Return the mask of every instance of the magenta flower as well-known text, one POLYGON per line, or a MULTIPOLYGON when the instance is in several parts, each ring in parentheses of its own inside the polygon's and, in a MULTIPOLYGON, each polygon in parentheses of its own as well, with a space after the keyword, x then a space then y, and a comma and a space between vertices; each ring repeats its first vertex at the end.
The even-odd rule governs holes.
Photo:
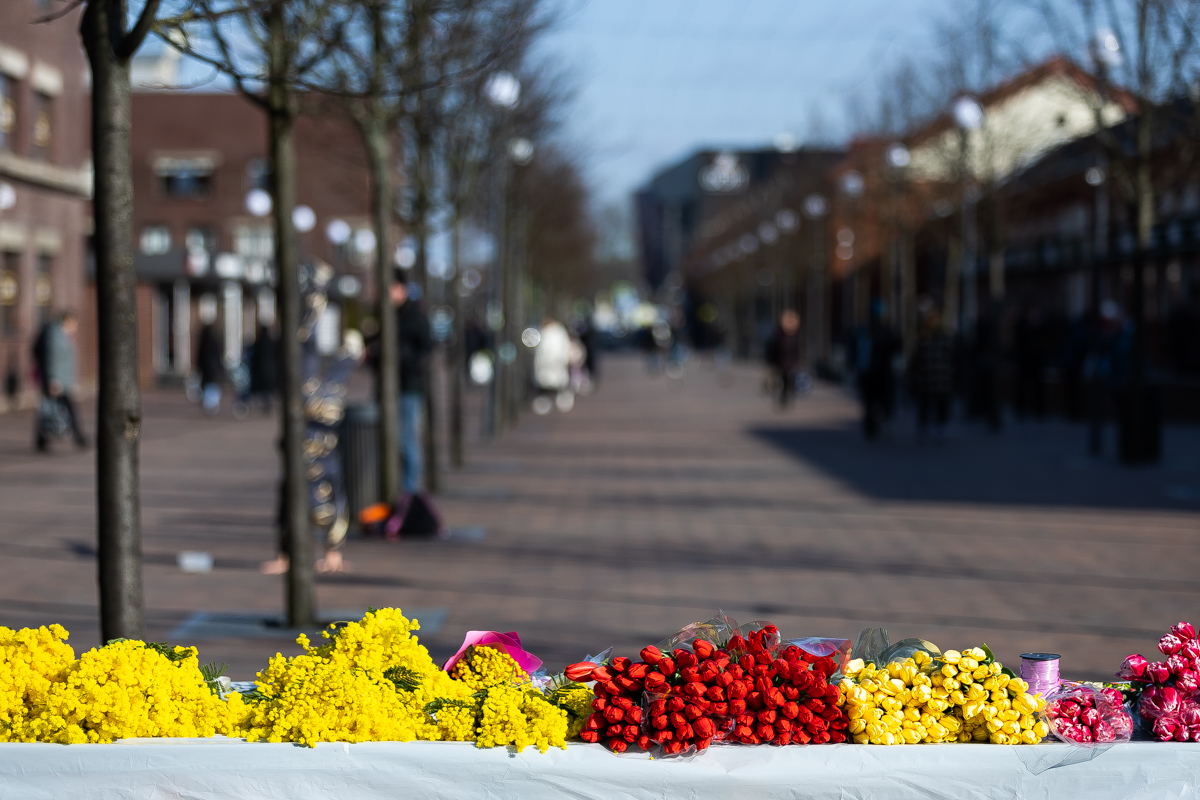
POLYGON ((1196 639, 1196 632, 1194 628, 1190 623, 1184 622, 1180 622, 1172 626, 1171 632, 1180 638, 1186 640, 1192 640, 1196 639))
POLYGON ((1169 633, 1161 638, 1158 645, 1160 652, 1168 656, 1175 654, 1183 647, 1183 640, 1174 634, 1169 633))
POLYGON ((1168 658, 1166 662, 1168 668, 1173 676, 1176 677, 1192 668, 1191 662, 1180 654, 1176 653, 1168 658))
POLYGON ((1161 741, 1170 741, 1174 739, 1177 729, 1182 727, 1178 721, 1172 719, 1160 718, 1155 720, 1153 727, 1153 734, 1161 741))
POLYGON ((1148 665, 1146 673, 1151 682, 1158 684, 1163 684, 1170 676, 1170 669, 1164 662, 1154 662, 1148 665))
POLYGON ((1180 699, 1178 693, 1173 687, 1165 686, 1155 686, 1148 689, 1143 693, 1140 701, 1143 714, 1159 718, 1177 713, 1180 709, 1180 699))
POLYGON ((1180 692, 1190 693, 1200 689, 1200 672, 1189 668, 1176 675, 1175 680, 1175 686, 1180 692))
POLYGON ((1149 663, 1146 658, 1139 654, 1132 654, 1126 658, 1120 670, 1114 677, 1126 680, 1143 680, 1149 663))
POLYGON ((1116 741, 1117 737, 1116 731, 1106 722, 1100 719, 1093 728, 1095 742, 1112 742, 1116 741))

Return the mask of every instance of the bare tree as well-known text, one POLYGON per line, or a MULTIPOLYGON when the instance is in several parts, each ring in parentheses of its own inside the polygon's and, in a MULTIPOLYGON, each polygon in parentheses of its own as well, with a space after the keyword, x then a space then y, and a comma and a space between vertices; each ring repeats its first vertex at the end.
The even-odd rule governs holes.
POLYGON ((291 217, 297 195, 293 127, 299 111, 299 92, 321 86, 331 54, 337 50, 346 29, 349 10, 346 0, 192 0, 187 12, 158 26, 169 43, 230 77, 241 94, 261 109, 267 117, 278 306, 280 325, 280 369, 282 404, 282 425, 284 525, 290 547, 287 583, 287 615, 289 627, 306 627, 315 624, 316 613, 307 488, 304 466, 305 419, 301 386, 301 314, 297 237, 291 217))
MULTIPOLYGON (((1154 155, 1177 116, 1178 101, 1187 98, 1200 72, 1200 42, 1196 41, 1200 23, 1200 4, 1190 0, 1073 0, 1057 3, 1043 0, 1041 7, 1050 29, 1056 33, 1060 48, 1094 67, 1097 89, 1093 103, 1103 164, 1118 198, 1126 204, 1136 234, 1131 301, 1134 330, 1129 384, 1124 396, 1121 417, 1121 458, 1130 464, 1158 460, 1161 448, 1161 429, 1147 382, 1146 301, 1146 263, 1156 220, 1156 181, 1154 155), (1131 96, 1137 112, 1131 125, 1113 126, 1107 112, 1111 106, 1131 96)), ((1185 104, 1183 147, 1179 149, 1184 173, 1193 171, 1200 110, 1195 102, 1185 104)), ((1096 299, 1100 286, 1093 286, 1096 299)))
MULTIPOLYGON (((449 272, 458 272, 459 226, 465 208, 474 201, 484 165, 503 156, 501 119, 485 99, 485 87, 493 71, 520 64, 545 25, 540 0, 458 0, 454 2, 427 2, 411 10, 408 47, 413 70, 425 76, 428 82, 405 104, 401 122, 405 132, 408 196, 403 218, 416 243, 415 274, 424 285, 430 286, 428 244, 430 235, 439 227, 450 230, 449 272), (418 28, 425 32, 418 37, 412 33, 418 28)), ((450 407, 451 457, 456 465, 462 464, 462 311, 457 292, 451 290, 455 330, 450 339, 450 407)), ((440 479, 436 387, 427 374, 426 407, 428 418, 425 441, 428 488, 436 492, 440 479)))
MULTIPOLYGON (((97 292, 99 373, 97 441, 97 529, 101 640, 143 637, 144 631, 139 473, 139 444, 142 415, 138 382, 136 288, 132 218, 133 192, 130 143, 131 121, 130 61, 156 21, 160 0, 146 0, 130 28, 130 8, 126 0, 87 0, 79 31, 92 72, 92 146, 95 180, 93 201, 95 270, 97 292)), ((80 4, 72 1, 63 14, 80 4)))

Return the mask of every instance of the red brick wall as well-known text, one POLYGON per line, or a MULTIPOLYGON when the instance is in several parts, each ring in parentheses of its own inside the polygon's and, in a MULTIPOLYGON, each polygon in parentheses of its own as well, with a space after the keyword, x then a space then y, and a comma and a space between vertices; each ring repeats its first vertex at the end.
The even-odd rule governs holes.
POLYGON ((0 212, 0 225, 24 232, 23 243, 0 248, 14 254, 19 288, 16 310, 17 329, 8 335, 0 330, 0 360, 6 373, 11 368, 20 380, 20 402, 30 403, 38 390, 32 379, 31 345, 39 330, 40 317, 67 310, 83 311, 85 240, 89 227, 86 199, 79 193, 50 187, 37 180, 24 180, 28 167, 77 178, 90 156, 86 133, 89 110, 84 84, 86 64, 78 36, 79 9, 52 23, 34 24, 34 20, 47 12, 33 0, 0 0, 0 44, 24 55, 28 65, 24 77, 10 77, 17 118, 15 130, 0 167, 0 179, 16 189, 16 206, 0 212), (51 141, 44 158, 34 158, 33 136, 35 92, 31 74, 39 61, 60 73, 63 87, 51 103, 51 141), (39 253, 52 254, 50 266, 51 301, 47 308, 35 305, 35 282, 39 253), (52 247, 47 243, 47 236, 58 243, 52 247))

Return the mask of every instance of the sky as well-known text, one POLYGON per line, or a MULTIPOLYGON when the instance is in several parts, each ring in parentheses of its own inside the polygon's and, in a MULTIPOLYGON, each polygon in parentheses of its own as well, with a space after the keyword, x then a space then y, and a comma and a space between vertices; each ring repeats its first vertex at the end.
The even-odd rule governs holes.
POLYGON ((840 141, 846 133, 845 114, 848 98, 869 95, 873 77, 892 58, 930 48, 931 22, 948 8, 948 0, 561 0, 559 22, 542 47, 563 65, 576 92, 564 135, 579 150, 600 204, 621 202, 656 172, 704 146, 768 146, 781 132, 789 132, 802 143, 818 137, 840 141))

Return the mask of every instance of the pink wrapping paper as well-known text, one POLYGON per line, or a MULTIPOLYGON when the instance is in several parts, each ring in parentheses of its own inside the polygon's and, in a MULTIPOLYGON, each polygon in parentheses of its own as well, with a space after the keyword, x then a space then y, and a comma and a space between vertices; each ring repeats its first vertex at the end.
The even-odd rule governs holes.
POLYGON ((444 665, 443 669, 449 672, 471 646, 489 646, 509 654, 526 674, 531 674, 541 667, 543 662, 535 656, 522 649, 520 638, 516 632, 503 633, 492 631, 468 631, 460 648, 444 665))

